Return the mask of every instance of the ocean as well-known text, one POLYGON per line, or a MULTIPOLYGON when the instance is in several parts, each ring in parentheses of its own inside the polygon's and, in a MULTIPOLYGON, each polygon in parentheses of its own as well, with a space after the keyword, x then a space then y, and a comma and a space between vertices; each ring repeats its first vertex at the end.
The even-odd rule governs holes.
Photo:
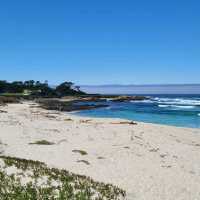
MULTIPOLYGON (((120 118, 150 123, 169 125, 180 127, 200 128, 200 95, 191 95, 193 94, 185 95, 166 95, 162 94, 156 95, 146 95, 142 96, 147 96, 151 99, 142 101, 120 102, 115 102, 107 101, 106 103, 110 107, 96 109, 92 110, 88 110, 77 112, 76 111, 76 115, 92 117, 115 118, 120 118)), ((97 104, 106 104, 104 102, 97 104)))

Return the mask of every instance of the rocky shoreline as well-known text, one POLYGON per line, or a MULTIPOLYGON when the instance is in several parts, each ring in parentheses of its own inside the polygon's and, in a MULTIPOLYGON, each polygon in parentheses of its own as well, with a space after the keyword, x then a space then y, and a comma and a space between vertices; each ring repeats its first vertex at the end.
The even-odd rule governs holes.
POLYGON ((131 96, 125 95, 127 96, 117 95, 84 95, 82 96, 66 96, 62 98, 51 98, 21 97, 10 97, 0 96, 0 105, 5 105, 8 103, 19 103, 25 100, 33 100, 41 106, 39 107, 49 110, 53 110, 64 111, 68 112, 73 111, 87 110, 101 108, 107 107, 109 106, 107 102, 123 102, 136 101, 140 101, 147 100, 148 98, 144 96, 131 96))
POLYGON ((37 99, 36 101, 41 107, 42 108, 49 110, 53 110, 66 111, 68 112, 73 111, 88 110, 92 109, 108 107, 109 106, 107 103, 108 101, 117 102, 139 101, 145 100, 149 98, 142 96, 120 96, 114 95, 116 96, 109 96, 99 95, 97 96, 90 96, 78 97, 70 96, 58 99, 59 98, 51 99, 37 99), (98 104, 98 103, 102 103, 103 104, 98 104))
POLYGON ((38 100, 35 102, 39 103, 40 107, 47 110, 54 110, 70 112, 73 111, 86 110, 93 109, 97 108, 108 107, 108 105, 104 105, 86 104, 81 105, 76 101, 63 101, 59 99, 53 100, 45 99, 41 99, 43 100, 38 100))

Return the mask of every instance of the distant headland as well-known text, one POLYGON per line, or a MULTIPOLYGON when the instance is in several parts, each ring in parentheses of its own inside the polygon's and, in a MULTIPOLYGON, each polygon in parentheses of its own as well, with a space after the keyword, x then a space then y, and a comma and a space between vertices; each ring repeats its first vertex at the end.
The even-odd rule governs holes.
POLYGON ((92 93, 111 94, 200 94, 200 84, 150 84, 138 85, 134 84, 124 85, 116 84, 112 84, 110 85, 81 85, 80 88, 85 92, 92 93))

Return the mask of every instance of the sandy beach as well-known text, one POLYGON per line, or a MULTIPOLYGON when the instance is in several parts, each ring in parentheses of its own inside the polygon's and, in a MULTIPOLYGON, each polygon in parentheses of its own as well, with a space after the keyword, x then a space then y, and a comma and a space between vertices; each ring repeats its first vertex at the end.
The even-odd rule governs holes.
POLYGON ((35 104, 31 102, 25 102, 21 104, 10 104, 6 106, 1 106, 0 121, 0 151, 3 155, 42 161, 50 166, 68 170, 72 172, 92 177, 95 180, 107 183, 111 183, 127 191, 128 200, 196 200, 200 199, 200 129, 182 128, 137 122, 137 124, 128 124, 127 120, 117 119, 110 119, 88 118, 79 117, 72 114, 45 110, 40 108, 35 104), (53 145, 47 145, 29 144, 43 140, 49 141, 53 145))

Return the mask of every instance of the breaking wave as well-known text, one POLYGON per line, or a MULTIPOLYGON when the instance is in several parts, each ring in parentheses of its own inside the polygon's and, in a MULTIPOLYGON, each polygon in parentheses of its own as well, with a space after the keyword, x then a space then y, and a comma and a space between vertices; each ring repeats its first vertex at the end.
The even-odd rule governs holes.
POLYGON ((160 98, 156 97, 156 98, 151 99, 154 100, 155 104, 157 102, 161 104, 174 105, 178 105, 185 106, 183 105, 194 106, 200 106, 200 100, 198 99, 189 99, 173 98, 160 98))
POLYGON ((174 105, 165 105, 159 104, 158 107, 164 108, 169 107, 173 108, 186 109, 192 109, 196 107, 194 106, 188 106, 174 105))

